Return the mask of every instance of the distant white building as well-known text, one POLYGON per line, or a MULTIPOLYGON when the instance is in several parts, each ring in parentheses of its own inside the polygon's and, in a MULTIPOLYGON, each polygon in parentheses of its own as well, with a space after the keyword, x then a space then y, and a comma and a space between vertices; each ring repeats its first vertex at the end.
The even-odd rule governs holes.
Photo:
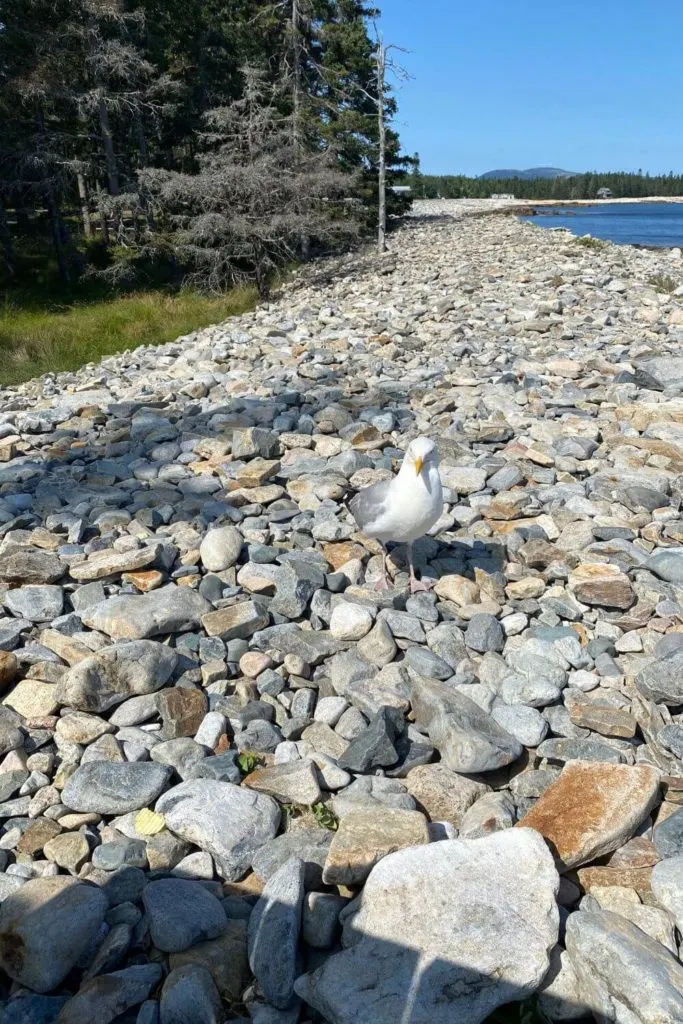
POLYGON ((515 200, 515 195, 508 193, 501 193, 499 194, 492 194, 490 198, 493 200, 515 200))
POLYGON ((405 195, 410 194, 412 190, 411 186, 401 185, 390 186, 391 191, 397 194, 401 194, 405 195))
POLYGON ((612 190, 606 187, 603 187, 597 190, 597 199, 609 199, 613 198, 612 190))

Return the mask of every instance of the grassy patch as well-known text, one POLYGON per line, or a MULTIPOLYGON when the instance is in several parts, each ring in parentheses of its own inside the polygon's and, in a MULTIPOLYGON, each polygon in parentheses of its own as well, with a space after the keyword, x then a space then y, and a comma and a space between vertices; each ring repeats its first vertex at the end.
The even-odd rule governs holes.
POLYGON ((603 240, 587 235, 586 236, 582 236, 576 239, 576 244, 588 249, 595 250, 603 250, 608 244, 603 240))
POLYGON ((657 292, 665 294, 671 294, 679 287, 679 282, 667 275, 659 274, 649 278, 649 283, 657 292))
POLYGON ((11 294, 0 307, 0 385, 11 385, 48 372, 69 371, 112 354, 142 345, 169 342, 181 335, 251 309, 256 301, 255 288, 235 289, 222 296, 206 295, 192 291, 168 292, 159 290, 145 291, 117 297, 89 296, 85 299, 77 297, 60 304, 47 295, 37 299, 35 292, 11 294))

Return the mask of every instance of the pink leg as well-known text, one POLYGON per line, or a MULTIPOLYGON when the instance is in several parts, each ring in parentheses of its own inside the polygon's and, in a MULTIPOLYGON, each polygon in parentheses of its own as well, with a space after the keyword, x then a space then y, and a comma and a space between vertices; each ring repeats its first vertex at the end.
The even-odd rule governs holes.
POLYGON ((427 580, 423 581, 419 580, 415 577, 413 559, 412 544, 407 544, 407 556, 409 568, 410 590, 412 594, 430 591, 435 585, 435 581, 427 580))
POLYGON ((386 550, 383 545, 382 550, 382 574, 375 584, 375 589, 381 591, 391 589, 391 585, 388 578, 386 563, 387 555, 386 550))

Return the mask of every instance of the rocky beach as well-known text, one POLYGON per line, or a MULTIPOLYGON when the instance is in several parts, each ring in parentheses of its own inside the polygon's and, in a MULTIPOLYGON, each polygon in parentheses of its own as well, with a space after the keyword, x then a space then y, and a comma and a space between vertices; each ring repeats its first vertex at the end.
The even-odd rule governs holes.
POLYGON ((381 258, 370 248, 306 267, 257 310, 163 346, 143 348, 0 392, 0 994, 3 1024, 218 1024, 251 1021, 261 1024, 480 1024, 499 1007, 524 1001, 546 1020, 675 1024, 683 1017, 683 559, 683 266, 680 250, 644 251, 535 227, 503 213, 519 202, 419 202, 381 258), (382 548, 359 531, 346 505, 360 489, 395 474, 410 440, 430 436, 440 449, 444 504, 440 521, 415 547, 416 566, 432 591, 410 595, 404 547, 389 554, 390 590, 378 590, 382 548))

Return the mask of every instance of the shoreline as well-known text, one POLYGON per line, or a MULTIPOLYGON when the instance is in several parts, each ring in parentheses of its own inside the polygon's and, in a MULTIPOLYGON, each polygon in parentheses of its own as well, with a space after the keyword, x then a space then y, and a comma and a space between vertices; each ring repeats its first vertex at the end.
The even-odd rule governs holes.
MULTIPOLYGON (((415 219, 427 221, 431 218, 451 217, 455 219, 483 217, 487 215, 510 215, 518 218, 533 217, 537 208, 549 208, 582 206, 586 207, 640 203, 661 204, 683 204, 683 197, 648 197, 643 199, 578 200, 572 201, 543 200, 524 202, 517 200, 491 200, 487 199, 415 200, 409 216, 415 219)), ((607 245, 612 245, 636 250, 669 253, 676 250, 683 250, 683 239, 680 245, 660 246, 643 243, 621 242, 599 238, 588 233, 581 235, 574 234, 568 226, 556 227, 533 224, 545 231, 565 231, 573 238, 592 238, 607 245)))

